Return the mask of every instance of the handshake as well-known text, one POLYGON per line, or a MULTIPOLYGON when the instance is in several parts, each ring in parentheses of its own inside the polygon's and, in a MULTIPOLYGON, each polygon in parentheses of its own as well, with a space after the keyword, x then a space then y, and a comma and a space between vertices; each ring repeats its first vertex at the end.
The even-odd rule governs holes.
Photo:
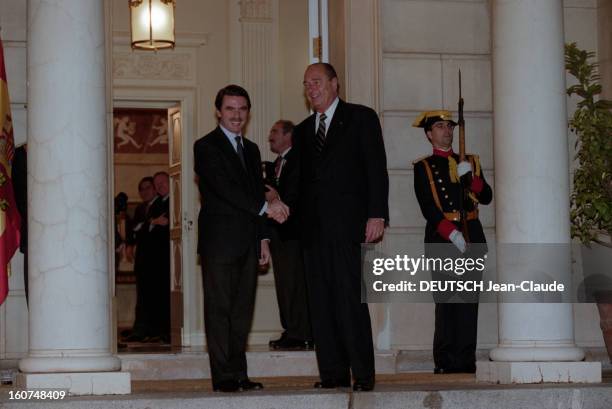
POLYGON ((281 223, 285 222, 288 217, 290 213, 289 207, 281 201, 280 197, 276 189, 269 185, 266 185, 266 189, 267 189, 265 194, 268 205, 266 212, 267 216, 275 220, 276 222, 281 223))
POLYGON ((281 223, 285 222, 289 215, 290 214, 289 207, 284 203, 277 197, 267 202, 268 204, 266 211, 265 211, 268 217, 274 219, 276 222, 281 223))

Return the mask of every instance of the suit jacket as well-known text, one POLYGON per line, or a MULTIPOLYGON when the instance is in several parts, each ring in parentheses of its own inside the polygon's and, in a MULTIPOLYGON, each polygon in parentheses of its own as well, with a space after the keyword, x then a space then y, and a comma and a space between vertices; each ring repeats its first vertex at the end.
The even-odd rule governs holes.
POLYGON ((389 221, 388 198, 389 186, 385 151, 380 122, 374 110, 365 106, 347 103, 340 99, 328 129, 324 146, 320 155, 315 148, 315 131, 316 114, 311 115, 296 127, 297 139, 301 160, 301 180, 300 209, 303 235, 306 245, 317 239, 314 234, 323 232, 328 239, 348 240, 358 244, 365 240, 365 227, 368 218, 382 218, 389 221))
MULTIPOLYGON (((148 220, 145 222, 149 224, 151 219, 157 218, 163 215, 167 218, 170 219, 169 210, 170 199, 169 196, 165 198, 159 197, 150 206, 147 216, 148 220)), ((169 232, 170 228, 169 224, 165 226, 155 225, 149 228, 149 235, 156 243, 160 243, 164 248, 170 246, 168 245, 170 237, 169 232)))
POLYGON ((15 198, 16 207, 21 216, 20 235, 20 251, 25 254, 27 250, 27 245, 28 241, 27 234, 28 230, 27 215, 27 154, 25 145, 21 145, 15 149, 15 152, 12 164, 12 180, 15 198))
MULTIPOLYGON (((277 190, 281 199, 290 209, 290 216, 284 223, 280 224, 270 219, 269 223, 277 229, 281 240, 294 240, 300 238, 299 207, 300 171, 300 158, 299 153, 296 147, 292 147, 291 149, 284 157, 285 162, 282 168, 281 174, 279 179, 274 181, 273 185, 277 190)), ((272 164, 272 172, 274 172, 274 164, 272 164)))
POLYGON ((210 133, 196 141, 194 145, 194 155, 195 173, 199 176, 198 184, 201 197, 201 208, 198 220, 198 254, 226 258, 232 258, 242 254, 252 245, 258 245, 260 240, 266 237, 265 218, 259 214, 265 202, 264 187, 261 169, 261 157, 257 145, 242 137, 246 164, 248 171, 244 168, 236 151, 219 126, 218 127, 210 133))

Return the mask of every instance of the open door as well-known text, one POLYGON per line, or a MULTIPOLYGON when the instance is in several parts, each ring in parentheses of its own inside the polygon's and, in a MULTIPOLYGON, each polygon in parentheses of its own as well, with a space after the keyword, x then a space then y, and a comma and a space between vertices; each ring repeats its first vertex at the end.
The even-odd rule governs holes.
POLYGON ((171 288, 171 346, 179 349, 182 345, 183 313, 182 238, 181 184, 182 170, 181 152, 182 142, 181 112, 179 107, 173 107, 168 110, 169 154, 170 200, 170 235, 171 257, 171 288))

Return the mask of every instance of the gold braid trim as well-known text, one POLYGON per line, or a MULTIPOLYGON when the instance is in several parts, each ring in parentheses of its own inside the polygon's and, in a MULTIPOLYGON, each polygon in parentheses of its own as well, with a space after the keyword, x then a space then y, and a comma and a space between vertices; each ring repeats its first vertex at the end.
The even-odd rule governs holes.
POLYGON ((429 182, 432 195, 437 208, 441 211, 442 211, 442 207, 440 201, 435 184, 432 172, 427 160, 422 160, 422 161, 424 165, 429 182))
POLYGON ((449 166, 449 171, 450 179, 451 183, 458 183, 459 179, 457 171, 457 163, 455 159, 451 156, 449 154, 448 158, 449 166))

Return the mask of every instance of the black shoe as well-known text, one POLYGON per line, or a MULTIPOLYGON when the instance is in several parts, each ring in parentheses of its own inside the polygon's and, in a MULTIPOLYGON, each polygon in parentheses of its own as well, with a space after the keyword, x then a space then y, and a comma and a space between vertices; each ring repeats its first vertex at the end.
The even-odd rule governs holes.
POLYGON ((308 341, 290 338, 285 338, 280 340, 269 346, 274 350, 312 350, 313 346, 312 342, 308 341))
POLYGON ((250 381, 248 378, 243 380, 238 381, 238 387, 240 391, 256 390, 260 390, 264 388, 263 387, 262 383, 250 381))
POLYGON ((365 392, 372 391, 374 388, 374 382, 373 380, 370 380, 366 381, 356 381, 353 385, 353 391, 361 392, 365 392))
POLYGON ((144 342, 145 336, 143 335, 133 333, 124 339, 122 340, 125 342, 144 342))
POLYGON ((221 381, 218 383, 213 383, 213 391, 216 392, 227 392, 225 393, 237 392, 239 389, 239 382, 235 380, 224 380, 226 381, 221 381))
POLYGON ((277 345, 281 344, 287 340, 288 336, 287 332, 285 330, 278 339, 269 341, 269 347, 273 349, 279 349, 277 345))
POLYGON ((149 343, 160 343, 162 339, 161 338, 161 337, 157 335, 152 335, 154 336, 148 336, 144 338, 142 342, 149 343))
POLYGON ((315 389, 331 389, 341 387, 350 387, 350 380, 341 381, 333 380, 323 380, 315 383, 314 386, 315 389))

